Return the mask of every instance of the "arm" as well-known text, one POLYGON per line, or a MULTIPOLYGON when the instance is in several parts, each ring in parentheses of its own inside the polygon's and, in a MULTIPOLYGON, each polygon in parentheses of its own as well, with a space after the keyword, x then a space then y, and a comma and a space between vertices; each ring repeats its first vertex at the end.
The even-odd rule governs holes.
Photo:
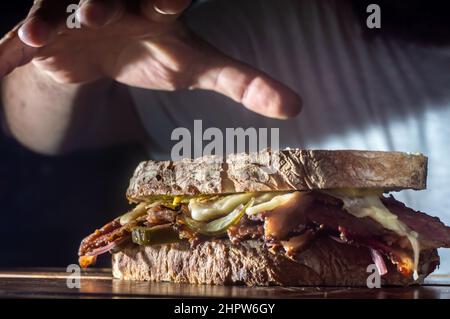
POLYGON ((167 1, 163 0, 140 0, 133 3, 138 6, 131 11, 127 0, 83 0, 77 14, 83 26, 79 29, 67 29, 65 7, 71 0, 36 0, 30 14, 24 23, 19 25, 0 41, 0 77, 13 72, 3 83, 2 95, 4 99, 6 119, 12 133, 21 142, 34 150, 50 154, 70 151, 79 148, 105 145, 135 139, 144 135, 136 117, 127 91, 121 84, 149 89, 172 91, 179 89, 195 89, 212 90, 227 96, 253 111, 270 117, 285 118, 296 115, 301 109, 301 99, 295 92, 262 72, 226 56, 194 34, 177 18, 189 4, 190 0, 167 1))
POLYGON ((31 63, 16 70, 2 81, 2 97, 4 110, 5 123, 10 133, 22 144, 35 151, 47 154, 60 154, 83 148, 97 147, 145 139, 145 133, 135 112, 134 106, 127 88, 113 81, 104 79, 87 84, 59 84, 51 78, 31 63))

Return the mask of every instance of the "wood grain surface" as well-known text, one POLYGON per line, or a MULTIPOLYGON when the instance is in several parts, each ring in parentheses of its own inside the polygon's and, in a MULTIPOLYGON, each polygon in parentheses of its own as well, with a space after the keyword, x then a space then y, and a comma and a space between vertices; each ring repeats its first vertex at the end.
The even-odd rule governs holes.
POLYGON ((424 285, 411 287, 387 287, 379 289, 336 287, 259 287, 192 285, 182 284, 120 281, 112 278, 110 269, 90 269, 81 273, 80 288, 68 289, 67 280, 75 277, 67 272, 63 269, 11 269, 9 270, 0 270, 0 298, 180 298, 259 298, 263 299, 272 298, 347 298, 358 299, 390 298, 403 299, 407 298, 422 299, 450 299, 450 275, 431 275, 424 285))

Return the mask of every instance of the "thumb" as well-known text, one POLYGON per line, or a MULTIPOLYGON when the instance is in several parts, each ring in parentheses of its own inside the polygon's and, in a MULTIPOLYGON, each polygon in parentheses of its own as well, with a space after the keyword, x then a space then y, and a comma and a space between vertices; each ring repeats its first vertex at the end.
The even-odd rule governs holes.
POLYGON ((0 40, 0 78, 4 77, 11 72, 16 68, 21 66, 31 61, 36 53, 38 49, 33 47, 28 46, 21 41, 18 35, 18 31, 22 24, 20 23, 0 40))
POLYGON ((196 88, 215 91, 229 97, 237 102, 242 103, 247 109, 265 116, 273 118, 286 119, 295 116, 301 111, 302 103, 300 96, 287 86, 272 78, 263 72, 249 65, 231 58, 211 47, 208 51, 208 58, 200 62, 202 66, 195 76, 193 88, 196 88))

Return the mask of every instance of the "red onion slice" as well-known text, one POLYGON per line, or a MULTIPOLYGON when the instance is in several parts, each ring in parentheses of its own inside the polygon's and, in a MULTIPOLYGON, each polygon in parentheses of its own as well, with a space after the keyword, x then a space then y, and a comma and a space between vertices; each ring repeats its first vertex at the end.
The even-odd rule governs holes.
POLYGON ((110 251, 114 248, 116 247, 124 241, 124 239, 120 239, 116 241, 110 243, 105 246, 97 248, 86 254, 86 256, 97 256, 105 253, 110 251))
POLYGON ((381 255, 379 251, 371 248, 370 249, 372 259, 376 266, 380 275, 382 276, 386 274, 387 274, 388 271, 382 255, 381 255))

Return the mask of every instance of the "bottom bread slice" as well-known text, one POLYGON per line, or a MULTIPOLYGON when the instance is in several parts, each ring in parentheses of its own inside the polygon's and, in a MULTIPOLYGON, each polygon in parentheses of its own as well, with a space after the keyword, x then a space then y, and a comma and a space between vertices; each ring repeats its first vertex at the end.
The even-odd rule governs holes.
MULTIPOLYGON (((251 286, 258 285, 265 286, 272 285, 295 286, 366 286, 368 277, 374 272, 367 272, 367 266, 373 263, 368 248, 339 243, 329 238, 324 237, 313 242, 310 247, 298 256, 296 262, 282 255, 269 252, 263 242, 254 240, 242 242, 236 245, 227 240, 204 241, 193 249, 187 243, 147 246, 141 246, 130 244, 126 246, 119 252, 113 253, 112 260, 113 276, 123 280, 156 281, 166 281, 182 283, 202 284, 235 285, 245 284, 251 286)), ((382 285, 406 285, 414 282, 412 277, 406 277, 397 272, 395 268, 390 262, 386 261, 388 274, 382 277, 382 285)), ((418 273, 427 274, 431 271, 430 264, 438 259, 437 250, 432 250, 422 253, 421 262, 418 273)))

